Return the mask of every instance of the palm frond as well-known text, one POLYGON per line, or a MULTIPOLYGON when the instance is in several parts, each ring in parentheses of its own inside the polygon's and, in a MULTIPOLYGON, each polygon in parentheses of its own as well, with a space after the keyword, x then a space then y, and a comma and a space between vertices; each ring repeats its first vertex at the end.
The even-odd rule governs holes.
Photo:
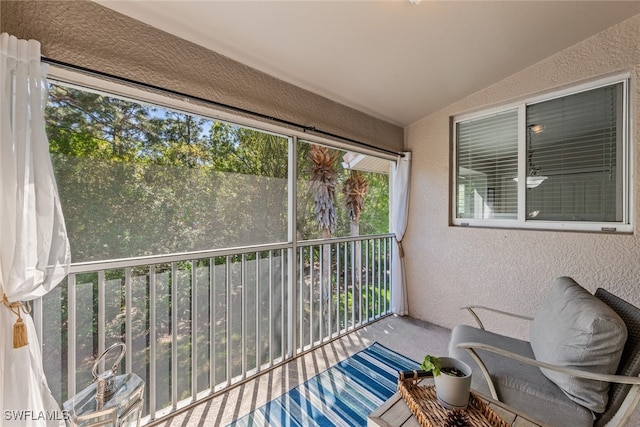
POLYGON ((334 202, 337 183, 337 174, 335 166, 339 153, 322 146, 316 145, 312 145, 310 150, 309 157, 311 161, 311 189, 314 195, 314 213, 320 230, 324 233, 325 231, 332 235, 335 231, 337 223, 337 217, 334 202))

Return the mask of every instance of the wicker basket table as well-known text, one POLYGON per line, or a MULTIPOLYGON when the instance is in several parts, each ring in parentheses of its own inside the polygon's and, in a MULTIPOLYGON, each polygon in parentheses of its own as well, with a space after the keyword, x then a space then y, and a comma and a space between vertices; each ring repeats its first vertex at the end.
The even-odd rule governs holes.
MULTIPOLYGON (((432 378, 420 379, 419 385, 426 394, 418 393, 417 397, 431 399, 432 401, 417 405, 426 413, 419 419, 411 410, 402 394, 402 386, 399 385, 399 391, 372 413, 368 419, 368 427, 423 427, 428 426, 439 427, 443 426, 445 422, 441 415, 447 411, 439 405, 435 399, 432 378), (434 413, 428 413, 430 409, 434 413)), ((472 393, 472 405, 476 404, 474 410, 491 415, 487 425, 480 422, 471 426, 493 425, 519 427, 540 427, 545 425, 501 403, 477 394, 472 393)), ((419 410, 414 401, 414 411, 419 410)))

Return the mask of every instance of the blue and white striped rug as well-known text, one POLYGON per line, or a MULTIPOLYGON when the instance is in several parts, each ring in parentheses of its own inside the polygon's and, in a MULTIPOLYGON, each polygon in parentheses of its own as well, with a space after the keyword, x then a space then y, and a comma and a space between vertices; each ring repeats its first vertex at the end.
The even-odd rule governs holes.
POLYGON ((232 427, 251 426, 287 427, 300 426, 367 426, 367 416, 397 391, 398 371, 419 369, 420 364, 394 352, 378 343, 374 344, 310 379, 231 424, 232 427))

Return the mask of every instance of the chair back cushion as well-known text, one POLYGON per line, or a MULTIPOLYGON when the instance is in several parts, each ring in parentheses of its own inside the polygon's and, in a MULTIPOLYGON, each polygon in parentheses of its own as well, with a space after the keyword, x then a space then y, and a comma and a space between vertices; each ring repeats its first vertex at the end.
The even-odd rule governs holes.
MULTIPOLYGON (((625 323, 628 335, 627 339, 617 372, 618 375, 631 376, 636 376, 640 375, 640 309, 620 298, 601 288, 596 291, 595 296, 609 305, 622 319, 625 323)), ((617 412, 632 386, 628 384, 611 383, 609 393, 609 402, 607 408, 603 413, 598 415, 594 426, 599 427, 606 425, 617 412)))
MULTIPOLYGON (((554 280, 551 291, 534 317, 531 325, 530 338, 531 346, 537 360, 560 366, 605 374, 615 374, 617 370, 627 337, 627 330, 624 322, 616 312, 569 277, 559 277, 554 280)), ((605 411, 608 400, 609 383, 600 381, 576 378, 562 373, 542 369, 543 374, 552 381, 571 399, 597 413, 605 411)))

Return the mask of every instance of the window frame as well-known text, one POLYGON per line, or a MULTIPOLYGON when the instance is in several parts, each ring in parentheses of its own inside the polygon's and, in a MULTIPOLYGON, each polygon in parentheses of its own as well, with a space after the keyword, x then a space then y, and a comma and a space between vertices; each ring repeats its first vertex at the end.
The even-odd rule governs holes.
POLYGON ((631 129, 631 106, 630 99, 631 73, 625 72, 574 85, 498 106, 452 116, 450 131, 451 138, 450 189, 450 226, 498 228, 533 229, 537 230, 633 233, 633 199, 632 195, 633 181, 633 145, 631 129), (573 221, 558 221, 526 219, 526 114, 528 106, 608 86, 614 85, 622 82, 621 139, 621 147, 622 153, 620 162, 622 186, 622 199, 621 203, 622 220, 609 222, 573 221), (502 113, 510 110, 517 110, 518 154, 517 214, 515 219, 458 218, 458 147, 457 134, 458 124, 502 113))
MULTIPOLYGON (((360 147, 335 139, 312 134, 303 129, 298 129, 217 108, 204 101, 187 97, 181 98, 170 92, 165 92, 161 89, 155 90, 138 86, 135 82, 121 81, 116 78, 101 76, 56 65, 50 65, 46 77, 47 82, 128 101, 155 106, 183 114, 191 115, 281 137, 288 139, 288 173, 287 240, 274 243, 288 245, 297 250, 298 244, 311 240, 299 239, 297 231, 297 196, 298 192, 297 173, 298 166, 296 160, 298 146, 300 142, 325 146, 337 150, 352 152, 389 161, 389 203, 388 207, 389 217, 389 230, 391 230, 392 171, 400 157, 389 153, 385 153, 372 148, 360 147)), ((181 256, 188 253, 197 252, 204 253, 209 250, 191 251, 175 254, 158 254, 147 256, 133 256, 116 260, 84 261, 72 263, 72 266, 91 265, 106 262, 109 266, 115 261, 125 261, 131 259, 140 259, 171 255, 181 256)), ((336 239, 350 238, 351 236, 334 237, 336 239)), ((391 231, 381 235, 392 234, 391 231)), ((360 235, 364 236, 380 236, 378 235, 360 235)))

